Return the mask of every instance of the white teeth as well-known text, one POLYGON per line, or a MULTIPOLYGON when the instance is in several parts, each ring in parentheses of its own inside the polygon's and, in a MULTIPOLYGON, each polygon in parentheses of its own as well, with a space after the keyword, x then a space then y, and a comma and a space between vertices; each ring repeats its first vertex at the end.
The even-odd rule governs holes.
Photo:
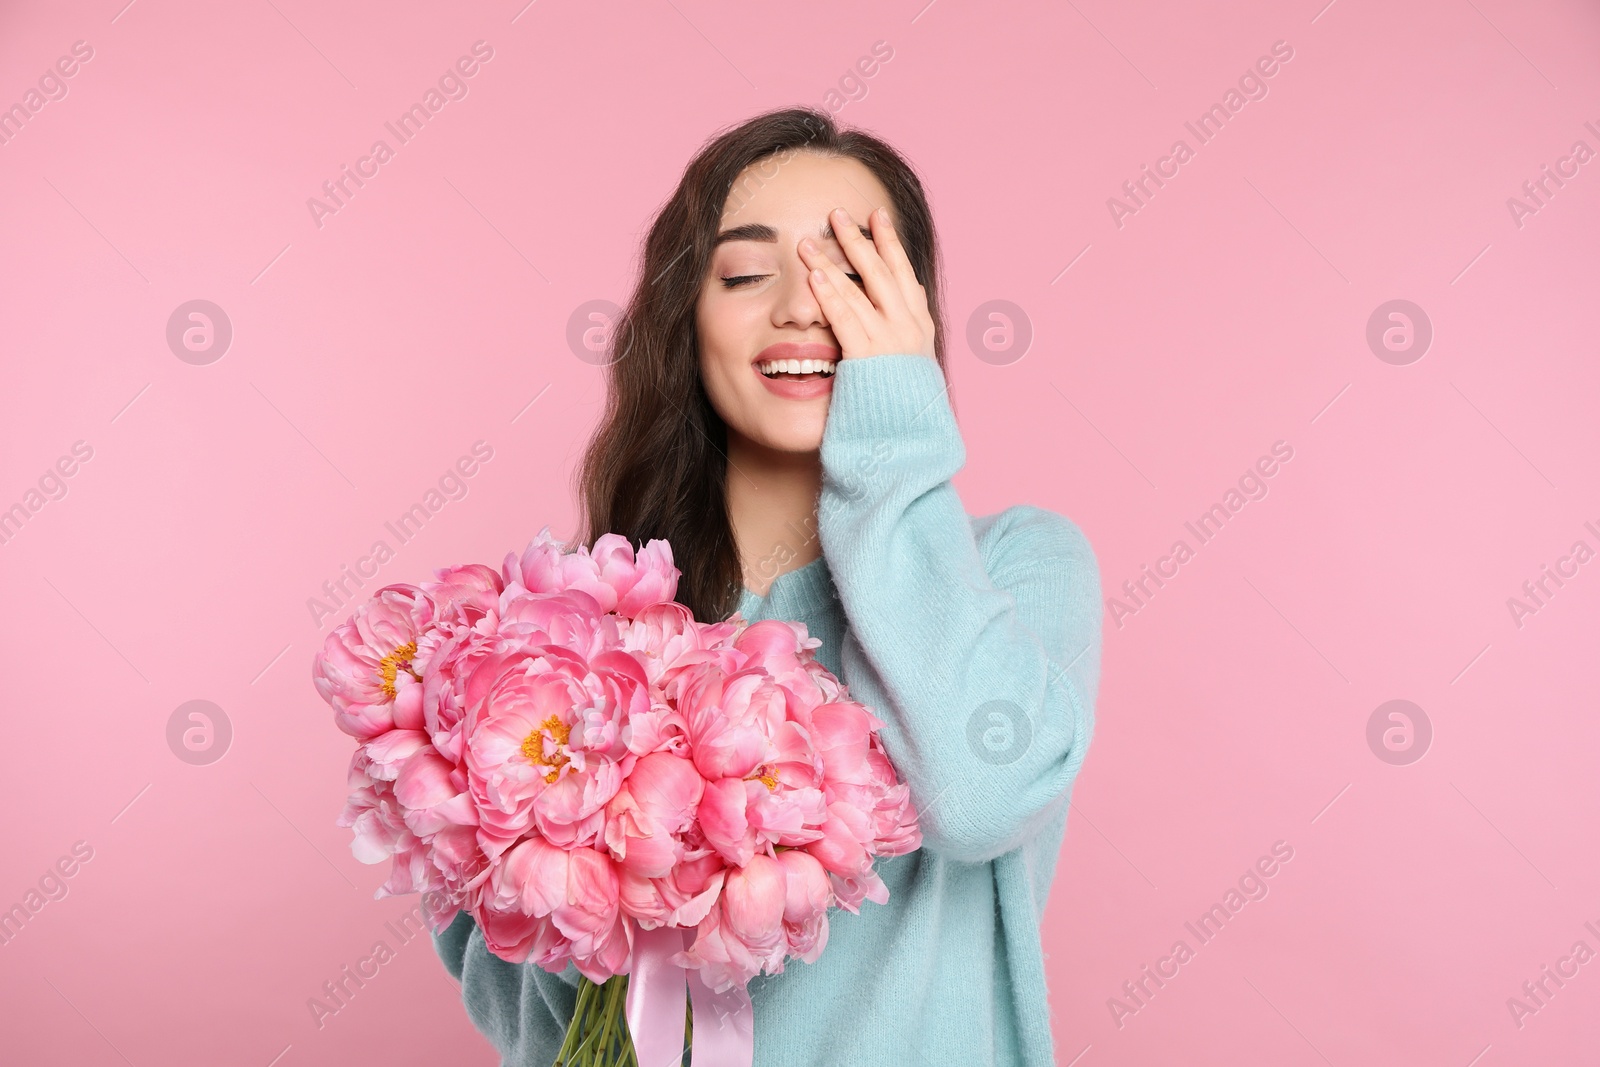
POLYGON ((832 376, 835 368, 832 361, 807 359, 803 360, 788 359, 768 361, 757 364, 763 374, 784 373, 802 374, 809 373, 819 373, 825 376, 832 376))

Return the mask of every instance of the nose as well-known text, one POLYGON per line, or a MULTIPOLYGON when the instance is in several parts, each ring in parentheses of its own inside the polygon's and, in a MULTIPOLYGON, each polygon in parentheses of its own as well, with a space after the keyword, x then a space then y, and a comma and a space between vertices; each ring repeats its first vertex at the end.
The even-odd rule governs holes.
POLYGON ((790 249, 781 265, 781 277, 774 289, 773 323, 775 327, 791 327, 806 329, 815 326, 827 326, 827 321, 808 278, 809 270, 796 249, 790 249))

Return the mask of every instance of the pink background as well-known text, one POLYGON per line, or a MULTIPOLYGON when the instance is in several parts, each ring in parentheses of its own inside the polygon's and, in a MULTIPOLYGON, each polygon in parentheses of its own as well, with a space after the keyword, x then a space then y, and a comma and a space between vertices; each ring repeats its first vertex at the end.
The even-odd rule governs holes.
POLYGON ((820 105, 879 40, 894 54, 831 106, 899 146, 926 177, 944 244, 953 389, 970 457, 956 483, 975 514, 1029 501, 1071 515, 1096 547, 1108 596, 1155 562, 1280 439, 1294 457, 1137 612, 1107 626, 1096 739, 1079 783, 1044 934, 1061 1064, 1557 1064, 1590 1058, 1600 1033, 1600 961, 1592 960, 1519 1026, 1506 1001, 1600 926, 1595 559, 1517 626, 1506 602, 1600 524, 1594 309, 1600 158, 1518 224, 1506 201, 1600 127, 1600 10, 1583 1, 1184 5, 820 5, 472 3, 429 14, 418 4, 9 3, 0 17, 0 105, 10 105, 82 39, 94 54, 0 151, 5 376, 0 508, 19 502, 78 440, 94 452, 0 549, 6 689, 0 908, 17 904, 78 841, 93 855, 0 951, 7 1061, 40 1065, 496 1063, 425 938, 403 943, 387 927, 417 901, 371 899, 385 871, 353 860, 339 815, 349 748, 309 683, 322 634, 307 605, 480 440, 494 453, 369 585, 419 579, 444 562, 495 561, 545 525, 572 530, 571 470, 603 399, 600 372, 567 344, 568 318, 589 300, 624 300, 646 221, 712 131, 782 103, 820 105), (480 39, 494 49, 467 87, 319 228, 305 205, 401 113, 480 39), (1365 340, 1369 316, 1393 298, 1415 302, 1433 323, 1432 347, 1406 366, 1380 360, 1365 340), (1368 717, 1389 699, 1414 701, 1434 731, 1423 759, 1394 766, 1368 746, 1368 717), (177 359, 165 336, 175 308, 212 300, 232 321, 232 346, 207 366, 177 359), (191 699, 219 705, 233 731, 223 759, 194 766, 168 746, 168 719, 191 699), (1294 55, 1208 145, 1184 129, 1281 39, 1294 55), (1280 840, 1294 855, 1208 945, 1185 930, 1280 840), (1016 304, 1034 332, 1029 350, 980 359, 965 343, 969 320, 991 299, 1016 304), (1196 155, 1119 228, 1106 202, 1183 137, 1196 155), (1120 1026, 1107 1002, 1183 937, 1196 954, 1120 1026), (307 1002, 383 939, 395 956, 320 1027, 307 1002))

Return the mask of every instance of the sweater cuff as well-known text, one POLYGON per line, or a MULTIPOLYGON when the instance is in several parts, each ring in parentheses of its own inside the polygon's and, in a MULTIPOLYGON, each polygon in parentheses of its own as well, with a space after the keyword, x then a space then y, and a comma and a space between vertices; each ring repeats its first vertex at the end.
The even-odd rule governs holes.
POLYGON ((905 435, 959 436, 943 372, 936 360, 919 354, 885 354, 838 361, 835 368, 834 383, 825 426, 824 439, 840 442, 899 437, 905 435))

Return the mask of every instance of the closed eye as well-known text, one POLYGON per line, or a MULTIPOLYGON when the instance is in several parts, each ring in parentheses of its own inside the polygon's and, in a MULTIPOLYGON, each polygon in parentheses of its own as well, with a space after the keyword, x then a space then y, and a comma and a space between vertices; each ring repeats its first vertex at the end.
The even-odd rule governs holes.
MULTIPOLYGON (((723 277, 721 281, 726 289, 736 289, 749 283, 765 279, 768 275, 749 275, 743 276, 723 277)), ((846 276, 864 288, 864 283, 860 275, 854 273, 846 272, 846 276)))

